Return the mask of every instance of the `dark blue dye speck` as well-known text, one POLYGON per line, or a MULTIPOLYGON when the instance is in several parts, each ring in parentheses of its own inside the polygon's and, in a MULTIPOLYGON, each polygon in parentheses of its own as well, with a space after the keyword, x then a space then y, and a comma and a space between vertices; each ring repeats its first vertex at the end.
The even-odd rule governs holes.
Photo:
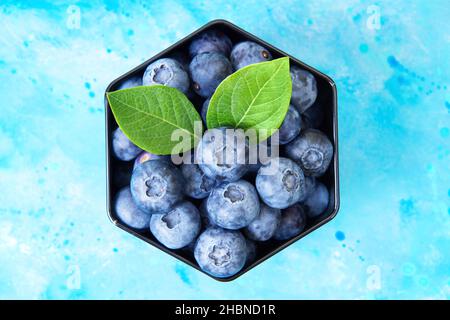
POLYGON ((399 63, 394 56, 389 56, 387 60, 389 65, 393 68, 397 68, 401 65, 399 63))
POLYGON ((446 101, 445 104, 445 105, 447 109, 449 113, 450 111, 450 103, 446 101))
POLYGON ((129 36, 133 36, 134 34, 134 30, 130 29, 129 29, 127 33, 128 33, 129 36))
POLYGON ((95 97, 95 93, 91 91, 90 90, 89 95, 91 98, 95 97))
POLYGON ((17 70, 15 69, 11 69, 11 73, 14 74, 18 73, 17 72, 17 70))
POLYGON ((86 87, 84 88, 90 89, 91 88, 91 84, 89 82, 85 82, 84 86, 86 87))
POLYGON ((339 241, 343 241, 345 238, 345 233, 341 231, 337 231, 335 234, 336 239, 339 241))
POLYGON ((117 248, 113 248, 114 253, 115 252, 118 252, 118 249, 117 248))
POLYGON ((107 53, 111 53, 112 51, 109 47, 106 51, 107 53))

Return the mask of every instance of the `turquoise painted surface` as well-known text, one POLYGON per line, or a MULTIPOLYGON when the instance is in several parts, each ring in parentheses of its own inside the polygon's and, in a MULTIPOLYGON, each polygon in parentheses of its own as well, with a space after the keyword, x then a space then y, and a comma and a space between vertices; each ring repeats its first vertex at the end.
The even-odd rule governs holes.
POLYGON ((400 299, 411 298, 450 299, 450 50, 448 1, 399 1, 394 7, 390 1, 213 1, 168 1, 29 1, 23 2, 1 1, 0 10, 2 33, 0 41, 0 298, 62 299, 101 298, 224 298, 327 298, 400 299), (341 211, 333 221, 232 283, 219 283, 121 231, 110 223, 105 212, 105 156, 103 92, 110 81, 214 18, 226 18, 331 76, 337 83, 339 98, 341 185, 341 211))

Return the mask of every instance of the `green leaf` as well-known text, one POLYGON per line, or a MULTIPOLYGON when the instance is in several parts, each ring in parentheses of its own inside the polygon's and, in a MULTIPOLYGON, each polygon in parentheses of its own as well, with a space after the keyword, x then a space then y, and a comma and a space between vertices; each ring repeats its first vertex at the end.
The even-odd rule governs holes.
POLYGON ((187 151, 194 147, 201 138, 202 130, 201 126, 196 131, 194 125, 196 120, 201 125, 201 118, 192 104, 183 93, 174 88, 160 85, 155 85, 151 86, 141 86, 107 93, 107 97, 114 116, 119 126, 127 137, 135 144, 141 148, 149 152, 160 155, 165 155, 187 151), (178 140, 173 141, 172 136, 175 132, 178 140), (180 149, 180 137, 184 139, 183 144, 180 149))
POLYGON ((207 114, 207 124, 208 128, 222 127, 229 127, 245 129, 253 128, 258 131, 259 139, 263 140, 267 138, 280 127, 284 119, 288 109, 292 92, 292 84, 289 69, 289 57, 284 57, 272 61, 259 63, 247 66, 239 70, 226 78, 218 87, 212 97, 209 106, 207 114))

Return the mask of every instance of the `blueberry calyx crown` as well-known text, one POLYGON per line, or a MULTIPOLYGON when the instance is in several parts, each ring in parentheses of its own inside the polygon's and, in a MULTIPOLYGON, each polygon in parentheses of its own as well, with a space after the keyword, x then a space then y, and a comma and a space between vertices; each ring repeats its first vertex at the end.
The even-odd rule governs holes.
POLYGON ((214 245, 212 251, 208 254, 209 258, 213 261, 216 266, 223 266, 229 263, 229 262, 231 258, 230 250, 226 247, 221 245, 214 245))
POLYGON ((303 154, 301 159, 304 167, 309 170, 314 170, 319 168, 322 166, 323 160, 324 157, 322 152, 318 149, 310 147, 304 154, 303 154))
POLYGON ((147 180, 145 182, 146 187, 147 185, 147 189, 146 193, 148 197, 153 198, 160 198, 165 194, 166 188, 166 184, 165 180, 158 176, 152 176, 147 180))

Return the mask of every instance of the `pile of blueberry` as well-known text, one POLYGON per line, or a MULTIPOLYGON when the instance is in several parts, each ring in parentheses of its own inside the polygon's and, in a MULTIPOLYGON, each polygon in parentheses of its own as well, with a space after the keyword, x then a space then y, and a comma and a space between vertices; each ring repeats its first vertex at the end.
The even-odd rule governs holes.
MULTIPOLYGON (((270 245, 276 248, 284 241, 297 236, 304 230, 308 219, 315 219, 327 211, 329 200, 329 190, 319 179, 329 167, 333 154, 333 145, 325 134, 315 128, 319 127, 323 119, 321 107, 315 102, 317 95, 316 80, 310 72, 291 65, 292 93, 291 104, 279 132, 280 155, 263 164, 248 164, 235 161, 241 153, 246 155, 249 147, 247 142, 229 141, 225 128, 217 128, 206 131, 198 146, 189 156, 209 160, 204 162, 175 165, 170 156, 157 156, 142 150, 133 144, 118 127, 113 133, 112 149, 116 158, 123 161, 135 161, 129 185, 119 190, 115 198, 114 210, 118 218, 126 225, 137 230, 150 230, 154 237, 167 248, 185 250, 193 254, 200 268, 213 276, 223 278, 232 276, 255 259, 259 244, 270 245), (222 163, 221 152, 234 155, 232 162, 222 163)), ((189 45, 190 64, 179 54, 160 59, 150 64, 141 78, 131 78, 124 81, 119 89, 142 85, 161 84, 177 88, 197 104, 204 121, 210 98, 221 81, 233 72, 250 64, 271 60, 272 56, 269 50, 254 42, 246 41, 235 44, 220 30, 208 30, 196 37, 189 45)))

